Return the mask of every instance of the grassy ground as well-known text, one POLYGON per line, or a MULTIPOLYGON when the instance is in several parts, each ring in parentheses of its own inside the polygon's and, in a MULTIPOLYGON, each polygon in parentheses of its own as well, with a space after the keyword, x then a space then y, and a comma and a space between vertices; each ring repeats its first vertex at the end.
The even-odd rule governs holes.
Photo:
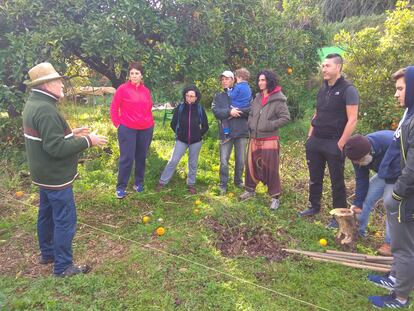
MULTIPOLYGON (((321 237, 328 240, 328 248, 334 249, 334 232, 324 229, 327 222, 330 198, 329 183, 325 184, 323 214, 311 219, 300 219, 295 214, 306 207, 308 178, 303 143, 308 123, 307 119, 293 123, 283 129, 281 170, 283 187, 282 207, 276 213, 269 212, 265 186, 259 185, 257 198, 242 202, 236 200, 241 191, 230 186, 228 195, 219 196, 217 190, 219 162, 218 158, 217 127, 213 117, 209 115, 211 129, 201 151, 197 184, 199 195, 189 195, 185 186, 186 158, 182 160, 172 181, 160 194, 154 191, 161 171, 166 164, 172 150, 174 137, 168 126, 162 127, 162 115, 156 113, 157 123, 148 161, 144 194, 131 193, 123 200, 117 200, 114 195, 119 152, 115 132, 108 119, 108 107, 67 107, 63 110, 73 127, 87 125, 110 138, 110 145, 103 150, 93 149, 84 154, 79 169, 81 177, 75 184, 75 189, 78 213, 78 230, 74 242, 74 256, 77 263, 91 263, 94 269, 89 275, 57 280, 51 276, 52 266, 37 266, 36 218, 38 199, 37 190, 26 176, 27 167, 19 152, 1 161, 0 196, 0 309, 11 310, 317 310, 369 310, 367 295, 384 293, 366 281, 367 271, 313 261, 296 256, 289 256, 279 261, 268 260, 260 251, 252 254, 242 248, 234 246, 232 256, 226 256, 222 250, 223 244, 229 247, 230 239, 244 232, 247 238, 253 238, 260 232, 268 235, 269 245, 279 252, 281 247, 320 251, 324 249, 317 243, 321 237), (161 224, 166 230, 165 236, 159 237, 153 232, 161 224), (145 225, 140 221, 145 214, 151 217, 151 222, 145 225), (227 233, 227 238, 223 238, 223 230, 227 233)), ((373 254, 383 237, 374 237, 375 232, 383 233, 380 220, 370 227, 371 237, 358 243, 356 250, 373 254)), ((352 173, 348 162, 347 179, 351 181, 352 173)))

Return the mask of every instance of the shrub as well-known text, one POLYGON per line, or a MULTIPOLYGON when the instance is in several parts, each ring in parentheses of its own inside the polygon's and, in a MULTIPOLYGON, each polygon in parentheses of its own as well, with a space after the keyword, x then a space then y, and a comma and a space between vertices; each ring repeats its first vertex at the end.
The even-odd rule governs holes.
POLYGON ((383 30, 379 27, 367 28, 354 34, 342 31, 335 37, 336 42, 346 48, 346 59, 345 70, 359 91, 361 100, 360 115, 361 121, 359 127, 365 130, 375 130, 393 128, 403 114, 393 98, 395 92, 394 83, 390 78, 391 74, 400 68, 405 67, 413 63, 414 55, 414 12, 407 1, 398 1, 395 10, 387 12, 387 18, 383 26, 383 30))

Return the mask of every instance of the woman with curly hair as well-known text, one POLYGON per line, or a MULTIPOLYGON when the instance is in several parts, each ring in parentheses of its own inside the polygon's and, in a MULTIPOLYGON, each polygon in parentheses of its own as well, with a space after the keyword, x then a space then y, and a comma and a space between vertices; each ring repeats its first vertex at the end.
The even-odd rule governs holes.
POLYGON ((252 104, 248 120, 250 135, 246 165, 245 184, 245 191, 239 198, 243 200, 255 196, 255 190, 257 185, 260 181, 268 187, 268 193, 272 199, 270 206, 270 210, 276 210, 280 204, 279 197, 281 190, 279 171, 279 128, 285 125, 291 119, 287 105, 287 99, 283 93, 275 73, 268 70, 262 70, 257 76, 256 82, 259 90, 252 104))

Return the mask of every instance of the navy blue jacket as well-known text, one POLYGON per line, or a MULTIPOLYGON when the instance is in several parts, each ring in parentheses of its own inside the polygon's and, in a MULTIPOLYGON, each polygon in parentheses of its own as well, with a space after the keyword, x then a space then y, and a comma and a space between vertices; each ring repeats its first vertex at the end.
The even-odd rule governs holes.
POLYGON ((188 104, 183 102, 183 108, 180 116, 178 116, 179 112, 179 106, 175 108, 172 120, 170 124, 171 127, 176 134, 178 140, 189 145, 201 141, 203 136, 209 129, 208 120, 204 108, 200 105, 202 114, 200 121, 199 108, 200 103, 188 104), (180 123, 177 130, 178 121, 180 123))
MULTIPOLYGON (((382 130, 384 131, 379 131, 366 135, 371 144, 371 154, 373 158, 372 162, 365 166, 361 166, 354 163, 355 179, 356 183, 355 196, 353 201, 353 205, 361 208, 368 192, 369 186, 370 170, 379 173, 380 165, 389 146, 393 140, 393 136, 394 132, 389 130, 382 130)), ((399 171, 399 163, 394 163, 394 169, 399 171)))

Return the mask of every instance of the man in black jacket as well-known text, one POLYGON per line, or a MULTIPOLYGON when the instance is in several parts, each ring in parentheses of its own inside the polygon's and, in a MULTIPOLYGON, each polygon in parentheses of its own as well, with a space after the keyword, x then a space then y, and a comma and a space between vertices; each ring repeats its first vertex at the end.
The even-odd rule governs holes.
MULTIPOLYGON (((309 204, 308 209, 299 213, 300 216, 311 216, 320 213, 323 181, 326 163, 328 166, 331 182, 333 208, 347 208, 345 183, 344 182, 344 157, 342 151, 345 144, 352 134, 357 122, 359 98, 356 88, 341 75, 343 60, 339 54, 329 54, 324 61, 322 65, 322 70, 324 82, 317 96, 317 104, 315 113, 312 119, 306 144, 306 155, 309 171, 310 178, 309 187, 309 204)), ((337 227, 337 223, 333 220, 327 227, 337 227)))
POLYGON ((229 159, 234 145, 235 152, 235 162, 234 183, 236 187, 243 188, 243 183, 242 178, 245 160, 246 147, 247 145, 249 134, 247 122, 250 109, 250 107, 244 108, 235 108, 231 107, 231 100, 227 92, 234 86, 234 74, 230 71, 224 71, 220 77, 224 91, 219 93, 215 94, 212 105, 212 111, 219 123, 219 139, 226 142, 220 145, 220 182, 219 187, 221 195, 227 193, 227 188, 229 173, 229 159), (221 124, 222 120, 228 120, 228 123, 231 130, 228 139, 224 140, 225 136, 221 124))

